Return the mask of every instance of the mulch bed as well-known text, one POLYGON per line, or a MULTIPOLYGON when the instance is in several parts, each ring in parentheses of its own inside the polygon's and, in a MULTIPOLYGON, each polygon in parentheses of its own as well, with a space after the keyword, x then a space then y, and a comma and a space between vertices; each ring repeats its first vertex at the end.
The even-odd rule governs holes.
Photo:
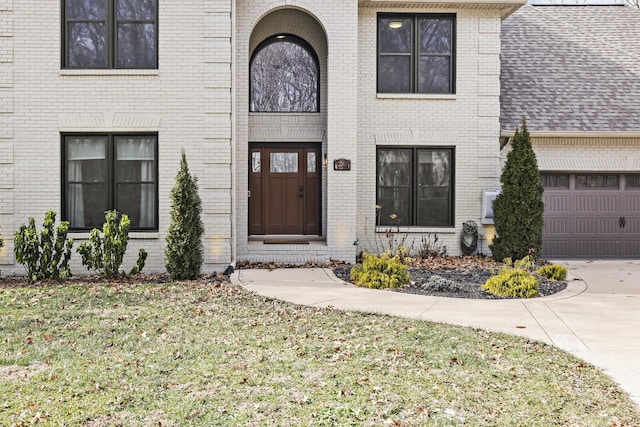
MULTIPOLYGON (((470 256, 462 257, 436 257, 414 261, 412 265, 408 270, 411 277, 411 282, 408 286, 393 290, 399 292, 422 295, 459 298, 478 299, 510 299, 503 297, 499 297, 484 291, 480 288, 490 277, 496 273, 501 265, 488 257, 470 256)), ((565 289, 567 285, 567 281, 552 281, 538 275, 540 296, 552 295, 565 289)), ((343 281, 350 282, 350 272, 351 266, 338 266, 333 268, 334 274, 343 281)))
MULTIPOLYGON (((506 299, 487 293, 479 287, 497 271, 501 264, 488 257, 476 256, 461 256, 457 257, 435 257, 424 259, 412 260, 412 266, 408 269, 412 282, 407 286, 393 291, 412 294, 475 299, 506 299)), ((46 281, 30 282, 23 276, 0 277, 0 288, 25 287, 23 286, 42 287, 75 284, 89 284, 108 283, 116 285, 147 283, 159 284, 173 282, 167 273, 140 273, 136 275, 107 280, 97 275, 88 275, 76 276, 59 281, 46 281)), ((253 268, 273 269, 278 268, 331 268, 336 276, 349 283, 351 265, 336 260, 326 264, 311 262, 303 265, 270 263, 255 263, 241 262, 236 266, 240 269, 253 268)), ((540 296, 552 295, 565 289, 567 285, 566 281, 551 281, 543 277, 538 277, 540 296)), ((197 281, 201 283, 207 282, 215 286, 229 282, 229 276, 217 274, 203 274, 197 281)))

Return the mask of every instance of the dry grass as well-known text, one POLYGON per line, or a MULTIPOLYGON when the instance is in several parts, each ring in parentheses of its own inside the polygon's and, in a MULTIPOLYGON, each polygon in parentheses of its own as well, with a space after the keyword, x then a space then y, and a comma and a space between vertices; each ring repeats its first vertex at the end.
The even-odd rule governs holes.
POLYGON ((73 283, 51 286, 5 286, 0 280, 0 425, 20 425, 39 422, 45 425, 227 425, 412 426, 416 425, 525 426, 640 426, 640 413, 624 393, 594 367, 550 346, 520 338, 470 329, 390 317, 297 306, 257 296, 214 279, 184 283, 73 283))

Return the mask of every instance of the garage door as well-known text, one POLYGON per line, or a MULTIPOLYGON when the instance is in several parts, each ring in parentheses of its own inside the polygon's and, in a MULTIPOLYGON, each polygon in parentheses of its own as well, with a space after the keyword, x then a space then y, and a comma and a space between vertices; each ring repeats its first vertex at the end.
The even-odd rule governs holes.
POLYGON ((545 258, 636 257, 640 256, 640 174, 557 174, 543 173, 542 178, 544 187, 545 219, 543 238, 543 254, 545 258))

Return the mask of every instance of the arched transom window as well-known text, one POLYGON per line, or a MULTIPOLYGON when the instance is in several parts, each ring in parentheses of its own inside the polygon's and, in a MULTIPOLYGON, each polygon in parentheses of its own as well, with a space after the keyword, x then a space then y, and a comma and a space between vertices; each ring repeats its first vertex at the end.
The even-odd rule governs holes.
POLYGON ((252 57, 250 65, 250 112, 319 112, 319 69, 317 57, 310 45, 300 38, 290 35, 278 35, 263 41, 256 49, 252 57))

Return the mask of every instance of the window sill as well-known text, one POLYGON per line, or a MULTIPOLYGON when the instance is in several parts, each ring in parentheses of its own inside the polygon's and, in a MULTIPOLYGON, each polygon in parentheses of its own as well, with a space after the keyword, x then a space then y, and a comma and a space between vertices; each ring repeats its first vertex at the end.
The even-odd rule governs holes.
POLYGON ((101 76, 105 77, 116 76, 159 76, 159 69, 61 69, 59 74, 62 76, 101 76))
POLYGON ((320 111, 309 112, 256 112, 250 111, 248 116, 277 116, 281 117, 286 116, 284 117, 297 116, 316 116, 320 117, 321 115, 320 111))
MULTIPOLYGON (((159 232, 155 231, 147 232, 137 231, 133 231, 128 233, 131 240, 153 240, 159 238, 159 232)), ((73 232, 69 231, 68 236, 69 238, 73 238, 75 240, 88 240, 90 236, 90 232, 86 231, 78 232, 73 232)))
POLYGON ((456 231, 454 227, 436 227, 414 226, 402 226, 398 227, 394 226, 376 226, 376 233, 385 233, 390 230, 391 232, 400 233, 414 233, 418 234, 420 233, 443 234, 455 234, 456 231))
POLYGON ((428 94, 406 93, 377 93, 377 99, 405 99, 428 100, 456 100, 456 94, 428 94))

